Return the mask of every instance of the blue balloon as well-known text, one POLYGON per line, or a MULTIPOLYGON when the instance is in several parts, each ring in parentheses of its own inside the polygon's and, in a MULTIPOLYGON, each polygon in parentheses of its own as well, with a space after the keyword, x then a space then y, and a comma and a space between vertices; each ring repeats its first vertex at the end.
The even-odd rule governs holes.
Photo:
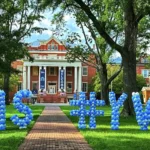
POLYGON ((15 94, 15 95, 13 99, 13 103, 15 108, 16 109, 20 112, 25 114, 25 117, 22 119, 20 118, 16 115, 15 115, 10 118, 11 120, 14 124, 19 126, 19 130, 20 129, 26 128, 29 123, 30 125, 30 123, 33 119, 33 117, 32 110, 27 106, 22 103, 22 99, 31 96, 31 91, 27 90, 21 90, 19 91, 15 94))
POLYGON ((113 92, 109 92, 109 98, 110 104, 112 108, 111 115, 111 124, 110 122, 111 126, 111 129, 114 130, 118 130, 119 128, 119 117, 120 115, 119 110, 120 108, 123 104, 127 97, 127 94, 123 93, 116 102, 116 97, 114 92, 112 91, 113 92))
POLYGON ((0 90, 0 130, 5 130, 6 128, 6 118, 5 111, 6 113, 5 99, 5 92, 2 90, 0 90))

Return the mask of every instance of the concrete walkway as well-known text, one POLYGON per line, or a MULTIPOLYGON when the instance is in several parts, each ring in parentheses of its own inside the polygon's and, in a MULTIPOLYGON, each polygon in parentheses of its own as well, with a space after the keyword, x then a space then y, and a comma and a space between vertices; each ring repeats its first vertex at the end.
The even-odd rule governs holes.
POLYGON ((92 150, 87 143, 83 137, 80 133, 74 126, 64 113, 62 112, 58 106, 46 106, 40 117, 38 119, 33 128, 26 137, 26 138, 24 142, 19 148, 19 150, 92 150))

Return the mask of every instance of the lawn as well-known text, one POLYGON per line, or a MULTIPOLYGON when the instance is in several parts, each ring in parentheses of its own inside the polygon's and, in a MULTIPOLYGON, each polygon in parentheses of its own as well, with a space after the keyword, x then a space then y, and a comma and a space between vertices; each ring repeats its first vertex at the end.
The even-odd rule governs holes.
MULTIPOLYGON (((80 131, 81 133, 93 149, 94 150, 142 150, 147 149, 145 150, 150 150, 150 144, 149 146, 150 140, 150 131, 142 131, 138 129, 140 128, 138 125, 136 121, 135 117, 123 118, 122 116, 120 119, 120 129, 116 131, 110 129, 110 124, 111 118, 110 114, 111 112, 111 108, 106 106, 104 107, 98 107, 98 109, 104 110, 105 114, 104 116, 97 117, 96 121, 97 123, 97 128, 95 129, 89 129, 88 126, 88 118, 86 119, 87 125, 87 129, 81 130, 80 131)), ((67 115, 76 127, 77 127, 78 123, 78 117, 74 116, 70 116, 70 110, 74 109, 78 109, 77 107, 73 106, 61 106, 62 111, 67 115)))
POLYGON ((24 139, 27 134, 31 129, 44 108, 43 106, 34 106, 30 105, 28 106, 32 109, 34 118, 32 122, 30 124, 26 129, 19 129, 19 127, 15 125, 11 122, 10 117, 14 115, 14 114, 18 114, 20 117, 24 117, 24 114, 19 113, 17 110, 15 110, 13 105, 8 105, 10 106, 6 106, 6 130, 4 131, 0 131, 0 150, 17 150, 19 146, 24 140, 24 139))

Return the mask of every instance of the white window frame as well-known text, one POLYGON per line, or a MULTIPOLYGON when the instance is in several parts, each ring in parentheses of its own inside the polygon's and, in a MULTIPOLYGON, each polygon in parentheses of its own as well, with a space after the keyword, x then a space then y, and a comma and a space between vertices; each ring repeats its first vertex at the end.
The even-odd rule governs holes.
POLYGON ((88 82, 82 82, 82 92, 86 92, 87 94, 88 90, 88 82), (86 90, 83 89, 83 84, 86 84, 86 90))
POLYGON ((83 66, 82 68, 82 76, 88 76, 88 67, 87 66, 83 66), (83 70, 86 69, 87 71, 87 73, 85 75, 83 70))
POLYGON ((144 78, 148 78, 149 76, 150 70, 148 69, 142 69, 142 75, 144 78), (146 71, 146 72, 145 73, 145 71, 146 71))
POLYGON ((73 85, 73 83, 71 82, 66 82, 66 89, 67 87, 66 92, 68 93, 72 93, 73 85), (71 88, 69 88, 70 90, 69 92, 67 86, 68 83, 71 84, 71 88))

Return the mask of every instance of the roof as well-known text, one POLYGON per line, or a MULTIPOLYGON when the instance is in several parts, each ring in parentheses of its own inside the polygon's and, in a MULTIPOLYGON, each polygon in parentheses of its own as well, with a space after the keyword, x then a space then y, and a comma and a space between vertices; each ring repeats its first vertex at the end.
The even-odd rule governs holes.
POLYGON ((31 47, 39 47, 39 46, 47 43, 53 39, 54 40, 60 45, 62 45, 62 43, 53 35, 47 40, 37 40, 29 44, 31 47))
POLYGON ((150 89, 150 87, 143 87, 141 91, 149 91, 150 89))

